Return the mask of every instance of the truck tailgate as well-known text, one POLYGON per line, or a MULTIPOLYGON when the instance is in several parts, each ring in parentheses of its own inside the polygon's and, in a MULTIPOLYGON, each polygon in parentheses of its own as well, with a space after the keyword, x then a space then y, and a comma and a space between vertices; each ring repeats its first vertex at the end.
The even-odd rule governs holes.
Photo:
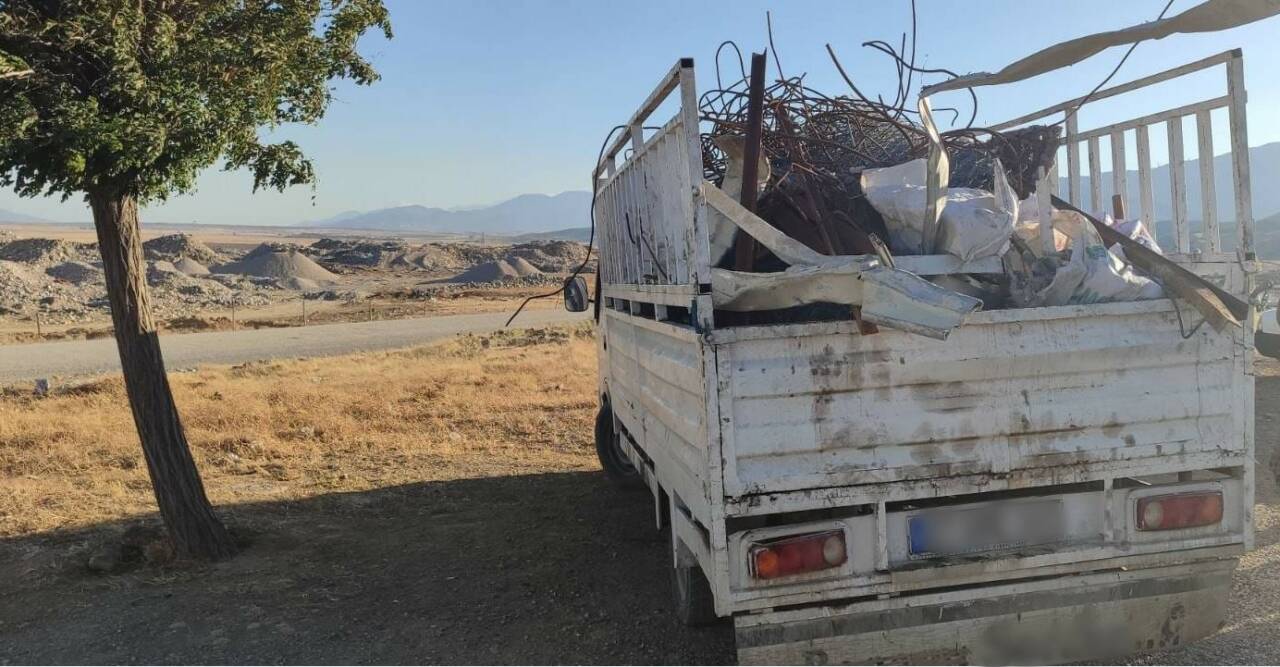
MULTIPOLYGON (((716 339, 725 493, 729 497, 873 483, 948 478, 950 494, 970 476, 1013 473, 1027 485, 1078 481, 1100 466, 1162 461, 1208 468, 1244 453, 1245 406, 1251 398, 1240 331, 1219 333, 1206 325, 1185 340, 1170 300, 977 313, 945 342, 888 330, 870 336, 858 336, 848 323, 743 328, 716 339)), ((1199 321, 1198 313, 1182 308, 1187 329, 1199 321)))

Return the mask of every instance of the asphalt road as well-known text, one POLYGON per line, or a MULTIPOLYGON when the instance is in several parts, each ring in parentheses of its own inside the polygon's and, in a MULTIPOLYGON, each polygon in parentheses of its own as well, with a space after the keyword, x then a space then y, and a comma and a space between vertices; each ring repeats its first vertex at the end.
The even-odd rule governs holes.
MULTIPOLYGON (((460 334, 492 331, 502 328, 509 312, 334 324, 272 329, 166 335, 160 338, 167 368, 173 370, 205 363, 230 364, 260 359, 328 356, 412 346, 460 334)), ((60 378, 116 372, 120 369, 115 340, 103 339, 0 346, 0 384, 15 383, 42 378, 60 378)), ((524 312, 512 327, 540 326, 586 319, 587 313, 571 313, 556 309, 524 312)))

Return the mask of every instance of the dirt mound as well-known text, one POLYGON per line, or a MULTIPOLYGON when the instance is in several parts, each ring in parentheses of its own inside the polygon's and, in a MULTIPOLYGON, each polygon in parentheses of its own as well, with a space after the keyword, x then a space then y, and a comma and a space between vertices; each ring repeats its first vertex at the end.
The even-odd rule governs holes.
POLYGON ((73 260, 52 266, 45 270, 47 274, 56 279, 78 285, 103 282, 103 271, 97 267, 87 263, 73 260))
POLYGON ((210 270, 203 264, 187 256, 182 256, 173 262, 173 266, 180 272, 189 276, 210 274, 210 270))
POLYGON ((0 260, 37 264, 51 264, 76 259, 83 259, 87 253, 91 253, 94 247, 92 244, 80 244, 63 240, 36 238, 29 238, 10 241, 0 246, 0 260))
POLYGON ((321 283, 335 282, 337 276, 318 264, 313 260, 295 247, 276 244, 262 244, 239 260, 218 266, 215 270, 219 273, 230 273, 251 276, 274 278, 286 282, 295 279, 304 279, 321 283))
POLYGON ((524 259, 541 271, 556 273, 564 273, 571 272, 579 266, 587 256, 588 249, 585 244, 567 241, 539 241, 519 244, 510 247, 508 254, 513 257, 519 257, 524 259))
POLYGON ((507 258, 506 262, 516 271, 519 276, 523 278, 540 276, 544 273, 541 271, 523 257, 515 256, 507 258))
POLYGON ((282 281, 282 285, 289 289, 300 291, 309 291, 318 290, 321 286, 318 281, 305 278, 291 278, 282 281))
POLYGON ((408 268, 432 271, 457 270, 469 265, 471 262, 466 261, 450 247, 434 244, 427 244, 410 250, 394 260, 390 266, 394 268, 408 268))
POLYGON ((216 262, 221 259, 218 254, 206 245, 187 234, 178 233, 155 238, 143 243, 144 252, 147 259, 158 260, 176 260, 182 257, 187 257, 206 264, 216 262))
POLYGON ((477 265, 451 278, 449 282, 458 283, 477 283, 512 282, 520 279, 521 275, 511 264, 504 260, 498 260, 477 265))
POLYGON ((322 263, 333 266, 370 267, 386 267, 406 253, 410 247, 407 242, 399 240, 376 241, 321 239, 307 248, 309 254, 315 255, 322 263))

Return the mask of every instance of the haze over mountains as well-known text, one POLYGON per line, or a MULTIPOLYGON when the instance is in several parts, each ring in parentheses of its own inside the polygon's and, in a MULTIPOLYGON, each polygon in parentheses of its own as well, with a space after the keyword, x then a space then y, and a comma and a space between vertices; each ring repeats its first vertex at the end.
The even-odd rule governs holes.
POLYGON ((534 234, 589 226, 590 193, 583 191, 568 191, 552 196, 537 194, 521 195, 492 206, 461 209, 446 209, 415 205, 388 208, 365 212, 348 212, 326 219, 302 223, 303 226, 314 227, 389 231, 405 231, 439 233, 511 235, 534 234))
MULTIPOLYGON (((302 222, 297 226, 354 230, 454 234, 483 234, 537 238, 571 238, 586 240, 589 223, 590 192, 568 191, 552 196, 537 194, 521 195, 495 205, 450 209, 417 205, 402 206, 368 211, 350 211, 325 219, 302 222)), ((1273 226, 1280 210, 1280 141, 1250 148, 1254 218, 1273 226)), ((1230 223, 1235 217, 1230 156, 1225 154, 1214 159, 1218 217, 1221 223, 1230 223)), ((1171 220, 1170 169, 1165 165, 1152 169, 1153 191, 1157 221, 1171 220)), ((1199 161, 1192 160, 1185 163, 1189 220, 1198 221, 1201 217, 1199 161)), ((1127 172, 1127 199, 1131 211, 1136 211, 1138 199, 1138 177, 1135 169, 1127 172)), ((23 223, 50 222, 33 216, 0 210, 0 222, 23 223)), ((1112 183, 1109 171, 1103 173, 1102 184, 1105 206, 1109 207, 1112 183)), ((1083 176, 1082 191, 1088 207, 1089 177, 1083 176)), ((1065 194, 1068 186, 1064 177, 1060 190, 1065 194)), ((1082 148, 1082 164, 1088 161, 1082 148)), ((1259 233, 1266 231, 1260 223, 1259 233)))
POLYGON ((0 222, 19 223, 46 223, 51 221, 34 216, 9 211, 4 209, 0 209, 0 222))
MULTIPOLYGON (((361 212, 347 212, 334 217, 302 224, 312 227, 467 234, 526 235, 544 234, 558 229, 557 236, 589 226, 590 193, 583 191, 569 191, 553 196, 533 194, 522 195, 492 206, 458 210, 412 205, 361 212)), ((1250 154, 1254 215, 1259 220, 1280 212, 1280 172, 1280 141, 1252 148, 1250 154)), ((1225 223, 1235 218, 1230 155, 1224 154, 1214 158, 1215 182, 1219 220, 1225 223)), ((1164 165, 1152 170, 1153 190, 1157 220, 1171 219, 1170 168, 1164 165)), ((1199 160, 1189 160, 1184 165, 1188 196, 1187 210, 1189 219, 1200 220, 1201 214, 1199 160)), ((1138 175, 1136 170, 1127 170, 1127 200, 1135 211, 1138 199, 1138 175)), ((1112 186, 1110 172, 1104 172, 1102 183, 1105 204, 1109 205, 1112 186)), ((1082 176, 1082 190, 1087 200, 1090 178, 1082 176)), ((1061 189, 1065 196, 1067 181, 1063 177, 1061 189)), ((1082 165, 1088 160, 1081 150, 1082 165)))
MULTIPOLYGON (((1251 188, 1254 218, 1260 220, 1280 212, 1280 159, 1280 141, 1250 148, 1251 188)), ((1214 157, 1214 178, 1218 221, 1233 221, 1235 217, 1232 166, 1229 153, 1214 157)), ((1152 187, 1156 220, 1172 220, 1172 203, 1169 165, 1163 165, 1152 170, 1152 187)), ((1201 220, 1202 214, 1199 159, 1185 162, 1184 178, 1187 192, 1187 215, 1190 220, 1201 220)), ((1126 199, 1132 212, 1137 210, 1139 191, 1138 171, 1126 170, 1126 199)), ((1105 206, 1109 211, 1113 185, 1110 172, 1104 172, 1101 183, 1105 206)), ((1085 175, 1081 178, 1083 198, 1088 208, 1090 179, 1085 175)), ((1081 148, 1082 171, 1087 172, 1087 152, 1081 148)), ((1062 178, 1060 187, 1064 197, 1067 191, 1067 180, 1062 178)), ((1065 173, 1067 167, 1063 164, 1059 166, 1060 173, 1065 173)))

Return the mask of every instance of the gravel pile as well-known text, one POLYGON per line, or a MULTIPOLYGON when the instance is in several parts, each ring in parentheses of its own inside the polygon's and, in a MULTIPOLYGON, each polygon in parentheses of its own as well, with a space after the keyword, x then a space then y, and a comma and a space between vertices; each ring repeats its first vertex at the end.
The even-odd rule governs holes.
POLYGON ((305 248, 307 253, 329 269, 340 271, 349 268, 384 268, 394 270, 422 270, 430 272, 458 272, 498 262, 507 262, 523 276, 532 269, 540 273, 570 273, 579 266, 587 254, 587 245, 565 241, 538 241, 509 246, 460 243, 431 243, 413 246, 399 240, 354 240, 322 239, 305 248), (528 267, 516 266, 517 259, 528 267))
POLYGON ((92 283, 103 283, 104 277, 102 269, 93 264, 73 260, 52 266, 44 270, 46 274, 58 280, 77 285, 82 285, 92 283))
MULTIPOLYGON (((104 277, 96 245, 41 238, 14 239, 7 236, 0 240, 0 316, 31 318, 38 312, 46 323, 84 323, 109 312, 104 277)), ((206 308, 235 305, 257 305, 269 303, 269 291, 287 288, 274 278, 237 277, 224 282, 212 279, 207 268, 191 256, 218 257, 209 248, 185 235, 173 235, 153 240, 144 245, 149 256, 170 258, 148 262, 147 277, 151 290, 153 313, 160 318, 187 316, 206 308)))
POLYGON ((398 240, 378 241, 322 239, 305 249, 323 264, 338 267, 387 267, 410 251, 409 243, 398 240))
POLYGON ((93 261, 97 256, 96 244, 84 244, 61 240, 37 238, 27 238, 8 241, 0 245, 0 260, 25 263, 46 265, 70 260, 93 261))
POLYGON ((521 256, 513 256, 506 258, 506 263, 510 265, 518 275, 522 278, 541 276, 543 272, 521 256))
MULTIPOLYGON (((585 244, 567 241, 541 241, 519 244, 511 247, 508 253, 512 256, 524 259, 541 271, 555 273, 569 273, 575 270, 587 256, 588 248, 585 244)), ((591 266, 594 266, 594 259, 591 266)))
POLYGON ((236 274, 274 279, 286 282, 300 279, 314 282, 318 284, 335 282, 337 276, 318 264, 295 247, 282 244, 262 244, 238 260, 216 267, 215 272, 236 274))
POLYGON ((184 257, 206 265, 223 261, 220 255, 203 243, 186 234, 179 233, 157 237, 143 243, 144 254, 148 260, 166 260, 175 261, 184 257))
POLYGON ((510 264, 504 260, 498 260, 477 265, 451 278, 448 282, 467 284, 480 284, 502 282, 517 282, 521 277, 518 271, 510 264))
POLYGON ((208 275, 211 273, 207 266, 187 256, 182 256, 173 262, 176 269, 183 274, 191 276, 208 275))

